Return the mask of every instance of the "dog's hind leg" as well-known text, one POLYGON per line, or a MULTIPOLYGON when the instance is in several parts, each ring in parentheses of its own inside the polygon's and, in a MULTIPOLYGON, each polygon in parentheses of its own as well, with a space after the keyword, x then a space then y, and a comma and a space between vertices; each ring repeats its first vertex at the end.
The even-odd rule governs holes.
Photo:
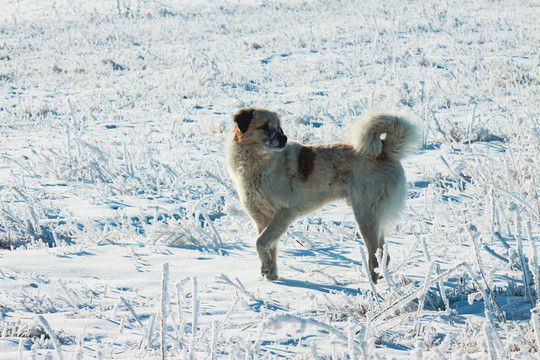
POLYGON ((287 229, 290 223, 295 219, 295 215, 288 209, 280 209, 275 213, 273 218, 259 236, 256 243, 256 246, 261 263, 261 274, 270 280, 276 280, 278 276, 277 273, 277 244, 280 237, 287 229))
POLYGON ((260 235, 268 225, 270 222, 272 218, 272 216, 268 216, 260 214, 255 215, 257 216, 253 216, 253 219, 255 223, 257 230, 257 234, 260 235))
POLYGON ((376 284, 380 276, 373 270, 379 266, 376 254, 377 249, 381 249, 383 252, 384 238, 383 233, 376 214, 372 211, 365 209, 361 209, 353 203, 353 209, 356 221, 361 235, 366 247, 368 254, 368 266, 370 271, 370 275, 376 284))

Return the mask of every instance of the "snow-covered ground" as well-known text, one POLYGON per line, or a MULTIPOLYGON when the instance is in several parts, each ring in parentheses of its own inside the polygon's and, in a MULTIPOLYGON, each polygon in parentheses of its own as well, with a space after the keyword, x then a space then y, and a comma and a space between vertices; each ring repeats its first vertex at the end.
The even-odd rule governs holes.
POLYGON ((289 358, 302 359, 419 358, 537 359, 540 349, 538 251, 540 231, 540 6, 537 1, 257 0, 172 1, 130 0, 90 1, 2 0, 0 10, 0 359, 258 359, 289 358), (310 144, 347 139, 349 126, 369 109, 403 110, 422 130, 422 146, 404 162, 410 190, 407 208, 387 238, 391 261, 383 279, 373 287, 366 276, 362 242, 356 240, 353 213, 342 201, 295 222, 280 242, 280 279, 273 283, 260 278, 253 226, 240 204, 225 166, 224 143, 232 126, 232 115, 244 106, 267 107, 281 112, 287 136, 310 144))

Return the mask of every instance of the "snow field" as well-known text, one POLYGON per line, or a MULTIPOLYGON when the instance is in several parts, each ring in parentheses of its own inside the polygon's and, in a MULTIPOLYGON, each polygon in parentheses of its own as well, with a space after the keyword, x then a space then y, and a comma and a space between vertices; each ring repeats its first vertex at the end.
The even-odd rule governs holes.
POLYGON ((384 1, 233 1, 159 2, 139 0, 89 2, 5 1, 0 13, 0 247, 0 358, 126 359, 179 358, 329 358, 537 358, 540 344, 538 241, 540 231, 539 172, 540 8, 534 1, 384 1), (232 126, 232 115, 243 106, 267 107, 281 112, 287 136, 310 144, 343 140, 356 119, 370 109, 399 109, 422 128, 422 146, 404 162, 411 191, 405 212, 386 239, 392 260, 379 284, 371 285, 365 271, 362 241, 356 241, 354 218, 344 202, 336 203, 294 223, 280 242, 280 280, 273 283, 259 279, 254 227, 240 205, 225 166, 223 145, 232 126))

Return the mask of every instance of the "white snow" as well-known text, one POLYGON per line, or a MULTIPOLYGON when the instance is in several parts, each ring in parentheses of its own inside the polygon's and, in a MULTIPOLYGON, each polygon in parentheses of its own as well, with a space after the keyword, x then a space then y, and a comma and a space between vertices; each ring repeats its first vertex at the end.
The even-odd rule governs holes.
POLYGON ((540 6, 537 1, 471 1, 235 0, 158 1, 142 0, 62 1, 6 0, 0 8, 0 359, 232 359, 261 358, 336 359, 421 358, 538 359, 540 344, 538 241, 540 233, 540 108, 540 6), (345 140, 354 121, 366 112, 379 109, 403 112, 422 130, 422 146, 404 161, 409 187, 406 211, 386 238, 391 260, 379 284, 370 285, 362 258, 363 244, 355 238, 355 220, 345 202, 338 202, 294 223, 280 241, 279 281, 262 280, 254 244, 256 232, 239 201, 224 162, 224 143, 232 126, 232 115, 244 106, 266 107, 280 112, 287 136, 309 144, 345 140))

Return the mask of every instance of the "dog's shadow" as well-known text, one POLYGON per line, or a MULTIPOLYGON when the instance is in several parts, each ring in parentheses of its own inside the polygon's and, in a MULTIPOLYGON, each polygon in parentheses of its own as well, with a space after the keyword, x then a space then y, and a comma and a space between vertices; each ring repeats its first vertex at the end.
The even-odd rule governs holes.
POLYGON ((348 295, 357 295, 361 291, 358 289, 353 289, 345 286, 335 285, 316 283, 304 280, 290 279, 280 277, 279 279, 274 282, 277 284, 282 285, 290 287, 307 289, 317 291, 323 293, 329 294, 335 292, 343 292, 348 295))
POLYGON ((311 259, 316 259, 320 266, 333 266, 349 268, 352 264, 358 266, 362 266, 362 262, 357 259, 352 258, 348 256, 341 251, 336 250, 335 247, 327 246, 329 247, 317 247, 317 249, 286 249, 282 251, 291 257, 296 257, 300 259, 307 259, 304 261, 310 262, 315 261, 311 259), (324 255, 319 257, 316 255, 324 255))

